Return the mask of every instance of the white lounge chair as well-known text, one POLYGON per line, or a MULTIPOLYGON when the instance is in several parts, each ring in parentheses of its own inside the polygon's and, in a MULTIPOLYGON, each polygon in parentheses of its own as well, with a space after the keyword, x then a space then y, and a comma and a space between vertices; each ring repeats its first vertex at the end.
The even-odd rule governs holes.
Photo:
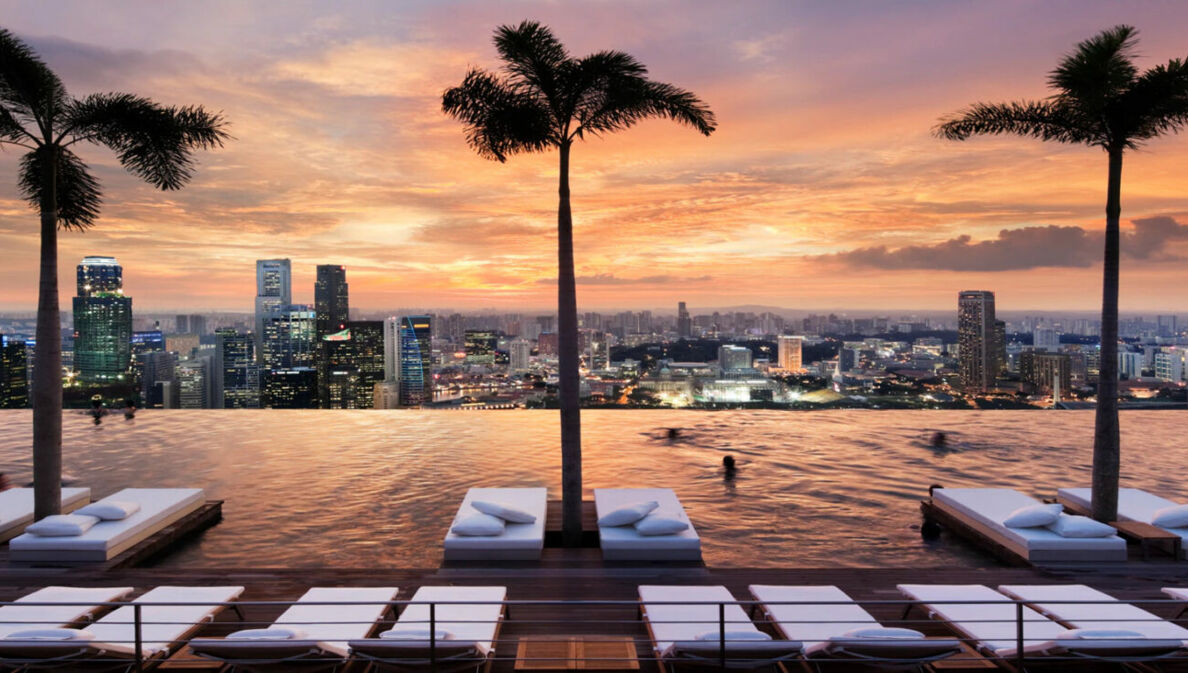
POLYGON ((807 659, 842 660, 874 663, 881 669, 918 668, 925 663, 949 657, 961 651, 960 641, 953 639, 932 639, 924 637, 890 637, 846 635, 856 631, 882 628, 882 624, 836 586, 794 586, 750 585, 750 593, 761 603, 766 616, 783 638, 803 642, 807 659))
POLYGON ((108 561, 159 531, 200 508, 206 497, 202 489, 155 489, 127 488, 98 502, 110 501, 133 502, 138 503, 141 509, 121 520, 101 521, 81 535, 65 537, 40 537, 26 532, 10 541, 10 560, 15 562, 80 563, 108 561))
POLYGON ((1029 562, 1072 562, 1123 561, 1127 559, 1126 541, 1116 535, 1093 538, 1066 538, 1044 527, 1026 528, 1010 528, 1002 523, 1010 514, 1021 507, 1043 503, 1016 490, 1000 488, 937 488, 932 495, 933 505, 991 541, 1009 550, 1014 554, 1029 562))
POLYGON ((536 520, 532 523, 507 523, 503 533, 495 536, 460 536, 448 531, 444 541, 444 559, 449 560, 535 560, 540 558, 544 544, 545 522, 547 510, 547 488, 470 488, 464 498, 454 521, 479 513, 470 503, 477 501, 487 501, 509 506, 534 515, 536 520))
POLYGON ((983 585, 932 585, 902 584, 897 587, 909 599, 920 602, 930 615, 940 618, 953 630, 974 643, 989 656, 997 659, 1044 658, 1051 660, 1078 658, 1101 659, 1113 661, 1142 661, 1164 657, 1179 649, 1179 641, 1136 639, 1123 639, 1107 636, 1072 639, 1069 629, 1028 606, 1019 607, 1003 594, 983 585), (1022 617, 1023 632, 1020 636, 1018 629, 1020 613, 1022 617), (1017 647, 1021 636, 1023 642, 1022 652, 1017 647), (971 603, 950 603, 964 600, 971 603))
POLYGON ((1024 601, 1042 613, 1074 629, 1130 631, 1141 634, 1144 638, 1177 641, 1188 646, 1188 629, 1163 619, 1148 611, 1131 604, 1123 602, 1107 594, 1086 585, 1074 584, 1070 585, 1002 585, 997 588, 1008 596, 1024 601), (1061 601, 1094 601, 1091 603, 1065 603, 1061 601))
MULTIPOLYGON (((71 666, 89 659, 129 670, 136 665, 137 626, 134 607, 127 605, 118 608, 82 629, 66 629, 54 637, 40 629, 14 633, 0 639, 0 663, 27 667, 71 666)), ((245 590, 240 586, 202 587, 162 586, 151 590, 131 602, 140 606, 140 652, 143 664, 166 659, 179 649, 190 637, 222 611, 245 590), (156 603, 176 605, 152 605, 156 603)))
POLYGON ((505 587, 426 586, 418 589, 391 630, 380 634, 377 638, 350 641, 349 646, 354 657, 374 664, 378 670, 428 667, 434 660, 439 673, 460 670, 490 669, 504 613, 505 587), (432 624, 434 630, 448 636, 431 642, 428 636, 431 626, 430 603, 435 603, 432 624))
MULTIPOLYGON (((1120 488, 1118 495, 1118 520, 1151 523, 1157 510, 1181 504, 1137 488, 1120 488)), ((1064 488, 1058 490, 1058 499, 1069 508, 1087 512, 1091 510, 1092 488, 1064 488)), ((1161 527, 1169 532, 1180 536, 1182 540, 1181 549, 1181 558, 1188 554, 1188 527, 1173 528, 1161 527)))
POLYGON ((388 610, 398 591, 396 587, 368 588, 311 588, 267 629, 271 634, 255 628, 223 638, 197 638, 190 641, 190 648, 199 656, 222 661, 233 665, 237 671, 270 670, 285 670, 287 666, 320 662, 332 667, 345 661, 349 655, 349 642, 367 637, 388 610), (289 631, 284 636, 278 630, 289 631))
MULTIPOLYGON (((34 488, 12 488, 0 492, 0 542, 7 541, 24 532, 26 526, 33 522, 34 514, 34 488)), ((91 488, 62 487, 61 492, 61 513, 68 513, 90 502, 91 488)))
POLYGON ((701 547, 699 537, 673 489, 656 488, 594 489, 596 513, 599 519, 616 510, 655 500, 660 505, 656 512, 673 516, 690 523, 688 528, 678 533, 668 535, 648 536, 640 535, 632 525, 599 527, 600 544, 603 558, 607 560, 650 561, 701 561, 701 547))
POLYGON ((107 609, 103 604, 121 600, 134 591, 132 587, 84 588, 80 587, 50 586, 35 591, 18 599, 11 604, 0 607, 0 638, 4 638, 13 633, 30 630, 68 627, 82 622, 107 609), (37 603, 47 603, 44 605, 33 605, 37 603))
POLYGON ((658 664, 662 671, 665 666, 688 665, 719 667, 722 657, 723 626, 724 630, 726 668, 751 669, 768 667, 801 656, 804 650, 803 642, 791 640, 773 640, 755 626, 730 592, 723 586, 645 586, 638 587, 641 604, 641 613, 649 632, 658 664))

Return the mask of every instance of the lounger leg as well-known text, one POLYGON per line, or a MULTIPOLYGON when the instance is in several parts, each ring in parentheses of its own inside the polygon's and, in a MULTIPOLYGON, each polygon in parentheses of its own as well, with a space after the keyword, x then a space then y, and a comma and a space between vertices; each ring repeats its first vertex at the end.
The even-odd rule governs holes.
POLYGON ((906 607, 901 617, 901 621, 906 620, 910 614, 915 604, 909 603, 906 607))

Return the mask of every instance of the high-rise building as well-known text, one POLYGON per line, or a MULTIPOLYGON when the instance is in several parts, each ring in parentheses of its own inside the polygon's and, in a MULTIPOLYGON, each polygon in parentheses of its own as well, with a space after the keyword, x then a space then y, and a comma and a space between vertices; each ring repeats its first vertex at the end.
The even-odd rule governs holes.
POLYGON ((215 336, 216 340, 212 378, 213 390, 212 408, 261 408, 261 370, 255 354, 255 340, 252 335, 240 333, 234 327, 216 330, 215 336))
POLYGON ((1038 327, 1033 330, 1033 348, 1037 351, 1045 351, 1054 352, 1058 351, 1060 346, 1059 335, 1055 329, 1047 327, 1038 327))
POLYGON ((211 356, 201 356, 177 362, 176 374, 179 408, 186 409, 206 409, 211 408, 211 356))
POLYGON ((25 341, 0 335, 0 409, 6 409, 25 408, 29 406, 28 358, 25 341))
POLYGON ((799 372, 803 370, 803 337, 782 335, 777 337, 777 351, 778 365, 780 369, 789 372, 799 372))
POLYGON ((131 359, 132 319, 132 299, 124 294, 122 284, 122 268, 113 257, 88 256, 77 266, 77 295, 73 300, 74 334, 73 367, 81 381, 92 383, 106 383, 124 380, 128 373, 131 359))
POLYGON ((262 367, 266 369, 289 369, 305 367, 313 368, 316 364, 316 313, 308 305, 287 305, 274 310, 271 316, 264 322, 262 335, 263 351, 261 359, 262 367))
POLYGON ((690 338, 692 335, 692 321, 685 302, 678 302, 677 331, 679 338, 690 338))
POLYGON ((1178 334, 1177 315, 1158 315, 1156 319, 1157 331, 1158 336, 1163 337, 1171 337, 1178 334))
POLYGON ((1141 376, 1144 361, 1144 357, 1143 353, 1133 352, 1118 352, 1118 365, 1119 375, 1129 378, 1135 378, 1141 376))
POLYGON ((289 369, 275 369, 268 371, 265 375, 264 402, 268 408, 279 409, 309 409, 318 407, 317 388, 317 371, 307 366, 289 369))
POLYGON ((1181 348, 1167 348, 1156 354, 1154 364, 1156 377, 1162 380, 1177 382, 1185 379, 1186 363, 1186 351, 1181 348))
POLYGON ((492 330, 465 330, 464 337, 465 362, 469 364, 484 365, 493 365, 495 360, 498 337, 492 330))
POLYGON ((431 367, 431 317, 424 315, 417 316, 403 316, 396 319, 396 327, 390 334, 395 340, 384 345, 395 354, 392 362, 396 379, 399 383, 399 398, 401 406, 418 406, 433 401, 433 381, 431 367))
POLYGON ((141 389, 142 405, 147 408, 173 408, 177 406, 175 398, 176 392, 176 374, 175 370, 177 359, 173 352, 161 350, 142 353, 137 355, 141 389))
POLYGON ((282 309, 292 304, 291 285, 291 264, 289 259, 273 259, 269 260, 257 260, 256 266, 257 274, 257 293, 255 301, 255 314, 257 350, 263 356, 263 336, 266 322, 280 313, 282 309))
POLYGON ((174 333, 190 333, 189 324, 189 314, 178 314, 175 319, 175 324, 174 333))
POLYGON ((996 333, 995 301, 993 291, 963 291, 959 293, 958 318, 959 369, 962 385, 967 391, 985 391, 994 387, 999 368, 998 340, 996 333))
POLYGON ((1020 377, 1023 381, 1031 384, 1036 392, 1045 393, 1058 391, 1067 392, 1071 386, 1071 356, 1067 353, 1036 351, 1025 351, 1019 354, 1020 377))
POLYGON ((718 352, 718 361, 719 367, 724 373, 750 369, 752 366, 752 354, 749 348, 727 344, 719 347, 718 352))
POLYGON ((1006 345, 1007 341, 1006 330, 1006 323, 1001 320, 994 320, 994 352, 993 375, 995 379, 1002 373, 1006 372, 1008 367, 1008 359, 1006 345))
POLYGON ((322 337, 321 350, 324 356, 318 372, 319 388, 319 403, 322 408, 350 408, 367 409, 374 408, 374 398, 375 384, 384 381, 385 370, 384 323, 377 321, 356 321, 347 323, 345 330, 322 337))
POLYGON ((532 346, 531 342, 525 339, 517 339, 510 342, 509 347, 509 367, 512 372, 519 372, 528 371, 530 367, 531 354, 532 346))
POLYGON ((317 333, 319 338, 341 331, 349 320, 349 307, 348 286, 345 275, 345 267, 340 265, 317 265, 314 297, 315 295, 315 309, 317 316, 317 333))

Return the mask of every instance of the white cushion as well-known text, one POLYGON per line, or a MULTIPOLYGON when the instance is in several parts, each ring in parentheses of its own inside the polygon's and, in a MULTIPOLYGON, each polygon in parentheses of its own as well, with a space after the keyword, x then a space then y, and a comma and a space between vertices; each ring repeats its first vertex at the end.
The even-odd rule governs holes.
POLYGON ((105 500, 89 504, 75 511, 74 514, 94 516, 102 520, 120 520, 124 519, 140 510, 140 503, 129 501, 105 500))
POLYGON ((1166 528, 1177 528, 1188 527, 1188 505, 1177 505, 1159 509, 1155 511, 1150 523, 1153 525, 1166 528))
POLYGON ((536 520, 536 516, 528 512, 512 507, 498 503, 486 501, 473 501, 471 504, 475 509, 483 513, 497 517, 511 523, 534 523, 536 520))
MULTIPOLYGON (((427 641, 431 639, 431 631, 427 628, 410 627, 397 627, 381 633, 379 637, 383 639, 396 640, 410 640, 427 641)), ((436 629, 434 637, 437 640, 453 640, 455 636, 452 632, 444 629, 436 629)))
POLYGON ((1057 504, 1038 504, 1021 507, 1015 510, 1003 521, 1003 525, 1013 528, 1024 528, 1048 526, 1056 522, 1063 510, 1063 505, 1057 504))
POLYGON ((926 636, 921 632, 913 629, 903 628, 881 627, 864 627, 846 632, 840 637, 834 637, 838 640, 843 639, 922 639, 926 636))
POLYGON ((689 527, 689 523, 674 516, 659 513, 653 513, 634 523, 635 530, 642 536, 655 536, 670 535, 682 532, 689 527))
POLYGON ((1047 529, 1063 537, 1070 538, 1095 538, 1112 536, 1116 532, 1114 528, 1090 518, 1077 515, 1061 515, 1054 524, 1047 526, 1047 529))
POLYGON ((1122 629, 1073 629, 1065 631, 1057 636, 1058 639, 1146 639, 1145 635, 1138 632, 1122 629))
POLYGON ((604 527, 624 526, 633 524, 647 516, 651 512, 657 509, 660 505, 655 501, 650 501, 614 510, 599 518, 597 526, 604 527))
POLYGON ((48 516, 26 528, 26 532, 39 537, 62 537, 82 535, 99 522, 98 518, 93 516, 74 514, 54 515, 48 516))
POLYGON ((503 519, 484 513, 478 513, 458 519, 451 528, 451 532, 456 535, 469 537, 492 536, 497 536, 503 533, 506 525, 503 519))
POLYGON ((68 641, 73 640, 90 641, 95 639, 94 634, 86 630, 63 628, 44 628, 19 631, 6 635, 4 639, 9 640, 35 640, 58 641, 68 641))
POLYGON ((247 629, 234 632, 225 637, 229 639, 246 640, 287 640, 302 639, 306 637, 306 632, 300 629, 294 628, 283 628, 274 626, 270 628, 247 629))
MULTIPOLYGON (((727 630, 724 635, 727 642, 738 641, 760 641, 773 640, 769 634, 755 630, 741 630, 737 631, 727 630)), ((720 630, 712 630, 698 634, 694 639, 698 641, 719 641, 723 636, 720 630)))

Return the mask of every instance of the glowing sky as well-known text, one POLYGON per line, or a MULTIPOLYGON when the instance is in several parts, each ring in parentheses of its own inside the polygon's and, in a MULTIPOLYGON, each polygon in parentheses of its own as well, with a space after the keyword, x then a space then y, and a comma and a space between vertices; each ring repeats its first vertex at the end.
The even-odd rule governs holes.
MULTIPOLYGON (((195 182, 182 192, 160 193, 131 178, 102 148, 84 151, 107 189, 103 216, 93 232, 63 234, 60 248, 64 298, 73 294, 73 267, 86 253, 117 256, 137 309, 251 309, 255 258, 292 258, 295 301, 310 301, 316 263, 346 264, 353 307, 540 308, 554 303, 556 154, 515 158, 503 165, 478 158, 465 144, 461 126, 440 114, 440 93, 462 79, 468 65, 498 66, 489 36, 497 25, 532 18, 550 25, 575 56, 610 48, 628 51, 648 66, 652 76, 695 91, 715 110, 721 127, 710 139, 668 122, 651 122, 575 149, 573 172, 579 305, 584 309, 760 304, 798 308, 951 308, 961 289, 995 289, 1002 309, 1090 309, 1100 304, 1100 248, 1106 165, 1101 151, 1011 138, 949 143, 928 135, 938 117, 974 101, 1043 97, 1047 72, 1075 43, 1119 22, 1139 27, 1143 66, 1188 55, 1188 5, 1176 3, 1060 2, 598 1, 582 2, 0 2, 3 25, 33 45, 74 94, 127 90, 169 104, 197 103, 225 112, 236 140, 204 156, 195 182)), ((1162 139, 1127 157, 1124 173, 1123 311, 1188 309, 1188 137, 1162 139)), ((17 152, 0 154, 0 309, 32 309, 36 297, 37 217, 15 194, 17 152)))

